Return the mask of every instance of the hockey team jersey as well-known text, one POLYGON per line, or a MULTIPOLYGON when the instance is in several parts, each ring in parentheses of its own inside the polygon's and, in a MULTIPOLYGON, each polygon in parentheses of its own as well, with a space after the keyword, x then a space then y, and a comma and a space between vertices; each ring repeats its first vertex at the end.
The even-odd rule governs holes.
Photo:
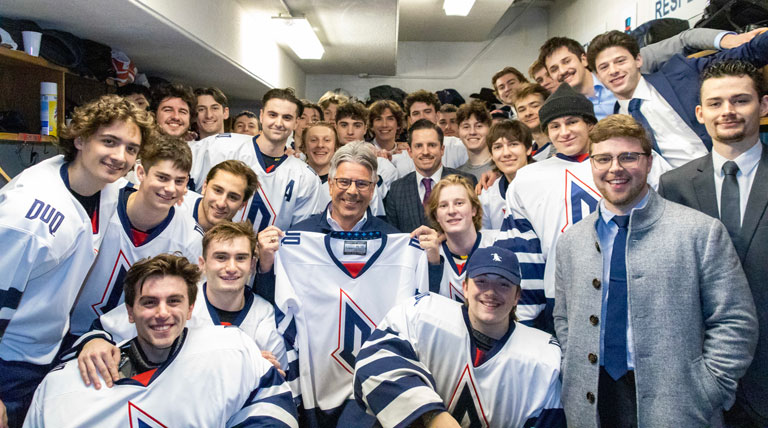
POLYGON ((283 155, 281 159, 275 166, 267 168, 255 140, 259 137, 237 134, 218 134, 200 141, 190 174, 195 190, 200 192, 207 173, 215 165, 225 160, 234 159, 243 161, 255 171, 259 180, 259 186, 244 208, 236 213, 233 221, 251 220, 257 233, 272 224, 283 230, 287 230, 290 226, 320 211, 317 205, 317 196, 320 189, 320 180, 308 165, 293 156, 283 155))
POLYGON ((383 427, 409 426, 427 412, 434 410, 448 411, 463 427, 566 427, 561 403, 560 360, 561 352, 556 340, 549 334, 517 323, 485 354, 481 363, 477 365, 478 350, 473 343, 467 311, 463 304, 429 293, 415 297, 391 310, 368 338, 358 355, 355 367, 354 389, 356 402, 375 416, 383 427))
POLYGON ((492 246, 499 231, 485 230, 477 232, 477 237, 473 247, 464 262, 457 263, 456 257, 450 250, 447 244, 447 241, 443 241, 440 248, 441 263, 443 267, 439 290, 429 290, 436 293, 462 303, 465 301, 462 286, 463 282, 466 277, 466 262, 476 249, 492 246))
POLYGON ((202 242, 203 232, 199 225, 180 207, 172 206, 166 218, 147 235, 140 238, 136 237, 127 214, 127 199, 136 189, 126 187, 121 189, 117 208, 108 225, 98 254, 80 292, 71 315, 71 333, 78 336, 87 332, 95 319, 116 307, 124 301, 123 292, 123 280, 129 269, 136 261, 163 253, 179 252, 193 264, 197 264, 199 257, 202 253, 202 242))
POLYGON ((485 229, 489 229, 500 230, 506 214, 506 193, 509 183, 506 176, 502 175, 487 189, 483 189, 479 197, 483 209, 482 226, 485 229))
POLYGON ((189 329, 180 347, 159 368, 116 381, 113 387, 98 390, 82 382, 76 360, 70 361, 52 370, 37 389, 24 424, 25 428, 110 427, 157 428, 166 427, 298 427, 296 410, 287 384, 269 362, 263 358, 253 341, 237 328, 212 326, 204 328, 189 329))
MULTIPOLYGON (((252 291, 248 286, 244 288, 245 304, 231 325, 236 326, 254 340, 259 349, 271 352, 276 358, 284 370, 288 371, 288 363, 285 342, 276 329, 275 315, 272 305, 252 291)), ((136 337, 137 332, 134 324, 129 322, 128 314, 124 302, 114 309, 100 317, 91 330, 75 342, 74 350, 80 347, 88 340, 99 337, 116 343, 120 343, 136 337)), ((192 329, 214 325, 226 325, 220 320, 217 310, 209 301, 206 294, 207 284, 204 283, 198 290, 191 317, 186 326, 192 329)), ((64 355, 64 360, 75 355, 64 355)))
POLYGON ((299 377, 288 381, 298 382, 307 423, 314 427, 335 426, 344 405, 352 399, 352 386, 355 357, 362 344, 390 308, 428 288, 426 253, 406 234, 384 235, 378 232, 334 232, 327 234, 308 232, 288 232, 283 239, 275 261, 277 321, 289 347, 298 352, 299 377))
POLYGON ((67 164, 62 156, 55 156, 25 170, 0 190, 0 241, 4 245, 0 260, 0 358, 7 361, 22 361, 40 365, 48 364, 52 361, 69 326, 69 313, 84 279, 94 260, 108 223, 115 210, 119 189, 127 183, 122 179, 103 188, 100 194, 100 204, 93 219, 69 191, 67 164))

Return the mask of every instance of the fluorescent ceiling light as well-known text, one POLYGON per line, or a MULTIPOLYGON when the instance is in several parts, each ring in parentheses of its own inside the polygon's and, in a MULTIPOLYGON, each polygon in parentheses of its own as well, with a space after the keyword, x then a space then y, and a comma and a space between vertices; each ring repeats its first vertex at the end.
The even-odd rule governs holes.
POLYGON ((324 54, 324 48, 310 24, 306 18, 278 17, 273 17, 274 22, 280 25, 282 29, 280 36, 280 40, 288 45, 300 59, 321 59, 324 54))
POLYGON ((467 16, 475 2, 475 0, 444 0, 443 8, 446 15, 453 16, 467 16))

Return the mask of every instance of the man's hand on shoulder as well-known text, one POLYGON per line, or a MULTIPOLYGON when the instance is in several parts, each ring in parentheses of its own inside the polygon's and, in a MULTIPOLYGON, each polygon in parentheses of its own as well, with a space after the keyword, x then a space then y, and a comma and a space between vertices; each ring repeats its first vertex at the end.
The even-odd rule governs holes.
POLYGON ((100 375, 108 388, 112 388, 114 381, 119 380, 118 366, 120 358, 120 350, 116 346, 101 338, 98 338, 88 341, 78 355, 78 367, 82 378, 86 386, 93 384, 96 390, 101 389, 100 375))
POLYGON ((746 43, 750 42, 753 38, 766 31, 768 31, 768 28, 759 28, 749 32, 738 34, 730 34, 723 36, 720 42, 720 47, 723 49, 731 49, 739 46, 746 43))
POLYGON ((482 174, 481 178, 476 186, 475 190, 478 195, 484 190, 486 190, 491 187, 496 180, 500 175, 499 173, 494 170, 490 170, 482 174))
POLYGON ((279 362, 276 358, 272 353, 268 351, 262 350, 261 353, 262 357, 264 358, 271 363, 284 379, 286 375, 286 374, 284 370, 281 369, 281 366, 279 362))
POLYGON ((8 422, 8 418, 6 408, 1 399, 0 402, 0 428, 9 428, 8 422))

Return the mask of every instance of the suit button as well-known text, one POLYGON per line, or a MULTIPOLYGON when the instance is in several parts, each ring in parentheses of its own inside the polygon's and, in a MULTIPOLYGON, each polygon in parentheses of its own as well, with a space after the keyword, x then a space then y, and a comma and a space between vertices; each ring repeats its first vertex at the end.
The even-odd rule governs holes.
POLYGON ((594 326, 597 326, 599 322, 599 318, 595 315, 591 315, 589 318, 590 323, 594 326))
POLYGON ((588 355, 588 359, 591 364, 593 364, 597 363, 598 358, 596 354, 592 353, 589 353, 588 355))
POLYGON ((601 282, 599 279, 595 278, 594 278, 592 282, 592 284, 594 288, 599 290, 601 286, 601 282))
POLYGON ((591 392, 587 392, 586 395, 586 397, 588 401, 590 404, 594 404, 595 400, 595 397, 593 393, 591 392))

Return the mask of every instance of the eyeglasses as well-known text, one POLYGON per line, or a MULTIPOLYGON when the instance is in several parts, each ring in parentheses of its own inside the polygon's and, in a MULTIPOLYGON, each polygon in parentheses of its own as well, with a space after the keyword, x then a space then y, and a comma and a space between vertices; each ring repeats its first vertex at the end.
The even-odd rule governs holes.
POLYGON ((334 180, 338 188, 344 190, 348 189, 353 182, 359 191, 366 191, 370 189, 373 184, 373 182, 365 180, 354 180, 347 178, 335 178, 334 180))
MULTIPOLYGON (((625 152, 620 154, 616 157, 620 166, 624 168, 628 168, 635 167, 642 156, 648 156, 647 154, 638 152, 625 152)), ((601 171, 609 169, 613 162, 614 156, 607 154, 598 154, 590 156, 594 168, 601 171)))

